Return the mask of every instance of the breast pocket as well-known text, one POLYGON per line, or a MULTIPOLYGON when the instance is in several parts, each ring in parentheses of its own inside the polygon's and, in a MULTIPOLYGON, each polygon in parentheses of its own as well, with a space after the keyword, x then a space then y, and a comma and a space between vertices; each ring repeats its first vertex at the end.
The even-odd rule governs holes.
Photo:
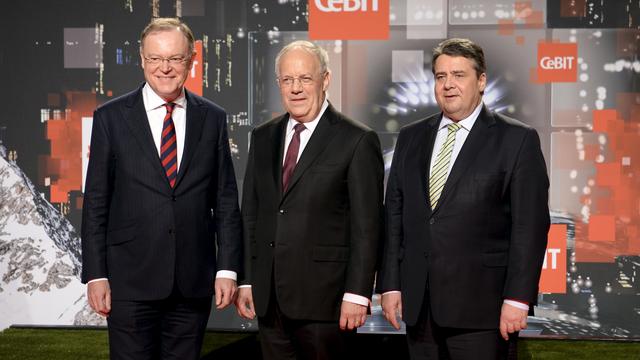
POLYGON ((504 184, 505 172, 496 172, 494 173, 478 173, 473 178, 473 188, 474 198, 485 200, 489 199, 493 200, 500 199, 502 190, 504 184))
POLYGON ((324 163, 322 164, 317 164, 312 167, 309 169, 311 172, 318 173, 335 172, 341 170, 341 164, 336 164, 324 163))

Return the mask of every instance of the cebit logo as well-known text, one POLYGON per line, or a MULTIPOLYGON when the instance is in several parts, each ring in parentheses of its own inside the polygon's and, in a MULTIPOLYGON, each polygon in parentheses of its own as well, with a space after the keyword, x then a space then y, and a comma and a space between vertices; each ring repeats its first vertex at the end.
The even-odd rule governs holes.
POLYGON ((577 43, 572 43, 539 42, 538 47, 538 56, 537 54, 538 64, 537 69, 538 81, 543 83, 554 82, 575 82, 577 79, 577 43))
POLYGON ((539 64, 541 68, 546 70, 553 69, 560 69, 569 70, 573 69, 575 57, 571 56, 563 57, 555 56, 557 57, 550 57, 546 56, 541 59, 539 64))
POLYGON ((308 4, 309 10, 309 38, 313 40, 383 40, 389 38, 389 0, 309 0, 308 4))
MULTIPOLYGON (((368 11, 368 0, 315 0, 315 4, 317 8, 321 11, 326 12, 341 12, 368 11), (326 5, 322 3, 326 1, 326 5)), ((378 0, 371 0, 371 11, 378 12, 378 0)))

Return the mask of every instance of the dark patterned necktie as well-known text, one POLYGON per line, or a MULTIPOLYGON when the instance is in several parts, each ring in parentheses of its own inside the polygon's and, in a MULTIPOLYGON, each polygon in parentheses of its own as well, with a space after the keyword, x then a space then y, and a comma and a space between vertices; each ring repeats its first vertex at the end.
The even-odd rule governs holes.
POLYGON ((301 123, 297 123, 294 127, 295 132, 287 150, 283 167, 282 172, 282 176, 283 192, 287 191, 288 184, 295 167, 297 160, 299 151, 300 143, 300 133, 307 128, 301 123))
POLYGON ((177 176, 177 149, 176 134, 173 120, 172 119, 172 112, 176 104, 172 103, 163 104, 166 108, 167 112, 164 118, 161 141, 161 161, 166 175, 171 187, 174 187, 177 176))

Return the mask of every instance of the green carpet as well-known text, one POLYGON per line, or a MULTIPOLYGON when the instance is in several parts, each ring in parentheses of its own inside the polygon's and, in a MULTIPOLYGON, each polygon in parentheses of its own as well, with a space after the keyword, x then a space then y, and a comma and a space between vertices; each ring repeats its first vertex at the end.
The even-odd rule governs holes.
MULTIPOLYGON (((0 332, 0 360, 20 360, 31 359, 35 360, 80 359, 108 359, 107 334, 105 330, 44 329, 13 328, 0 332)), ((567 360, 571 359, 588 360, 596 359, 611 360, 640 360, 640 342, 593 341, 521 339, 518 346, 519 360, 567 360)), ((206 332, 202 354, 209 354, 228 345, 253 336, 253 334, 206 332)), ((257 342, 253 341, 253 346, 257 346, 257 342)))

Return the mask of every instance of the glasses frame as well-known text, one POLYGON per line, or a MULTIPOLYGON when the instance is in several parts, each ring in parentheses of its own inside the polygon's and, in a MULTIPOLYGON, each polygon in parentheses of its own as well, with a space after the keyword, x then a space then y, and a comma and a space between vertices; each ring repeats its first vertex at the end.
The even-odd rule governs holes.
POLYGON ((177 55, 169 57, 153 56, 148 57, 143 55, 143 58, 146 63, 153 66, 158 66, 162 65, 166 61, 169 65, 174 66, 179 66, 184 64, 191 59, 190 57, 181 55, 177 55))
MULTIPOLYGON (((313 76, 309 75, 302 75, 304 76, 292 77, 288 76, 282 77, 277 77, 276 80, 279 85, 283 87, 287 87, 288 88, 294 86, 297 80, 301 86, 309 86, 314 84, 317 80, 313 76)), ((320 74, 320 79, 328 73, 326 72, 320 74)))

